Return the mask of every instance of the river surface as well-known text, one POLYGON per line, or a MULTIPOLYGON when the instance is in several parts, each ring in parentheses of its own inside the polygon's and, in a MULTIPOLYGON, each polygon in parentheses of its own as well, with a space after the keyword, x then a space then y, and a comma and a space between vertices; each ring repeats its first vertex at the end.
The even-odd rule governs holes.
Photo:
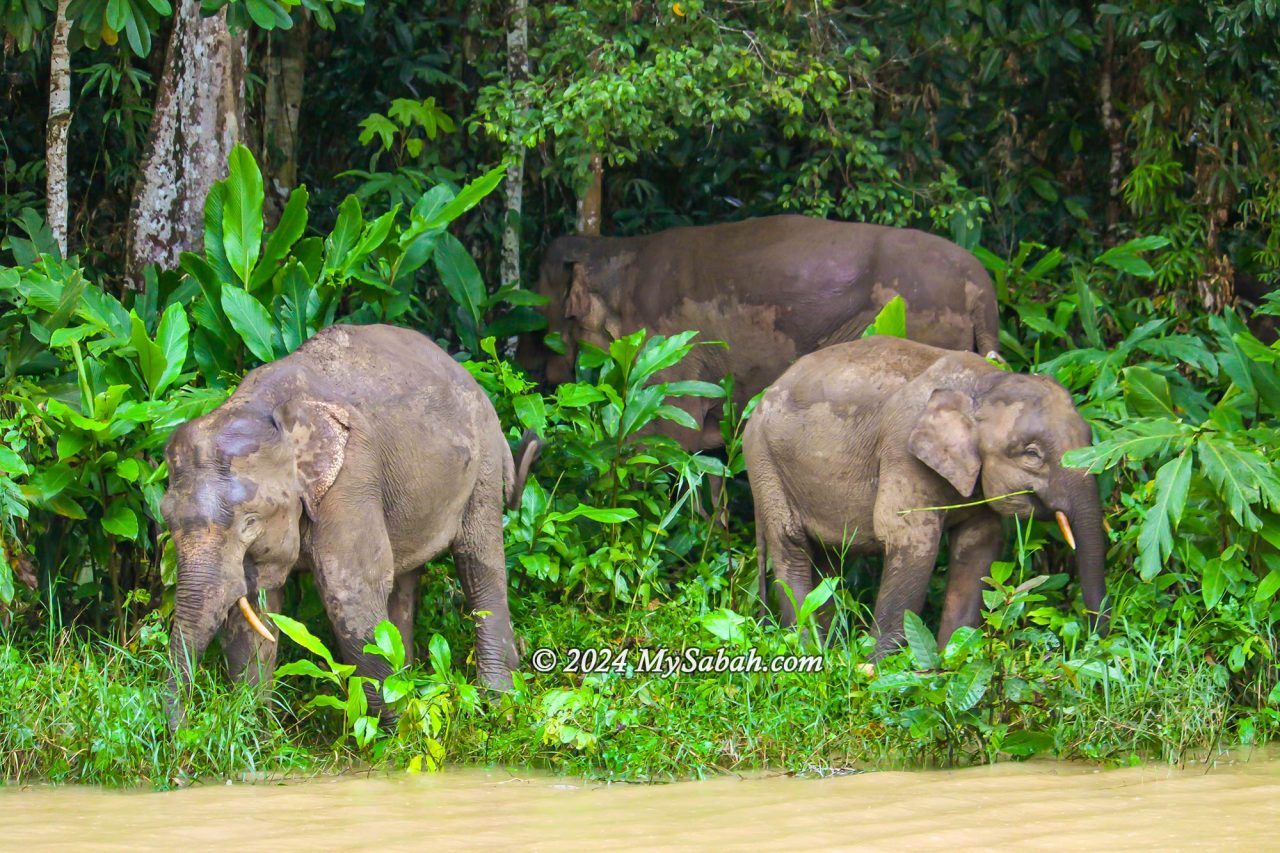
POLYGON ((1027 849, 1280 849, 1280 753, 1271 750, 1220 760, 1213 769, 1157 765, 1106 771, 1075 764, 1034 762, 948 771, 874 772, 820 779, 765 775, 663 785, 608 784, 502 771, 454 770, 432 776, 389 775, 337 777, 277 784, 212 784, 164 793, 107 791, 88 787, 0 789, 0 849, 195 850, 217 847, 230 851, 402 850, 474 847, 549 850, 825 848, 903 850, 1027 849))

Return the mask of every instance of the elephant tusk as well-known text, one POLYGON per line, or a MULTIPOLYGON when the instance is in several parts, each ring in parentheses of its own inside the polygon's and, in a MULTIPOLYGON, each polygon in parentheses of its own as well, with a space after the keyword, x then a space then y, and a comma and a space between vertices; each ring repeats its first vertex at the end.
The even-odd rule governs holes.
POLYGON ((1063 511, 1055 511, 1055 517, 1066 542, 1072 550, 1076 550, 1076 545, 1071 527, 1067 517, 1063 511))
POLYGON ((252 629, 264 639, 269 642, 275 642, 275 639, 255 612, 245 596, 241 596, 238 600, 238 606, 244 618, 252 629))

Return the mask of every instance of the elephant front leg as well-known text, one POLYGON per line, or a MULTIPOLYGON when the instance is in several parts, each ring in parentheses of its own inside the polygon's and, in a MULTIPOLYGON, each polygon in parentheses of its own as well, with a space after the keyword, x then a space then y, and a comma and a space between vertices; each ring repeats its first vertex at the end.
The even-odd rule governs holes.
POLYGON ((476 639, 475 656, 480 682, 491 689, 505 692, 512 688, 512 671, 519 665, 507 595, 507 578, 502 529, 502 514, 500 496, 498 490, 481 487, 468 503, 461 530, 451 549, 466 599, 466 605, 475 620, 476 639))
MULTIPOLYGON (((388 605, 395 580, 391 547, 382 517, 369 510, 344 509, 336 503, 323 508, 325 513, 315 526, 312 560, 314 576, 345 662, 355 666, 357 675, 373 679, 381 684, 391 672, 388 662, 380 655, 364 652, 364 646, 373 641, 376 625, 389 618, 388 605)), ((394 725, 397 715, 383 705, 380 690, 364 685, 370 715, 377 715, 385 728, 394 725)))
POLYGON ((935 566, 941 533, 941 518, 938 514, 923 512, 894 517, 883 525, 879 508, 877 514, 877 536, 886 543, 885 563, 874 612, 877 639, 870 661, 875 662, 900 648, 904 641, 903 615, 907 609, 919 614, 925 603, 929 581, 935 566))
POLYGON ((938 647, 944 647, 956 629, 961 626, 977 627, 981 621, 982 592, 985 587, 983 578, 989 576, 992 564, 999 556, 1003 543, 1003 531, 1000 518, 992 512, 983 511, 949 531, 949 568, 944 607, 938 635, 938 647))
MULTIPOLYGON (((257 686, 264 691, 270 688, 272 681, 278 650, 278 642, 268 642, 252 630, 238 609, 232 608, 218 632, 219 642, 226 659, 228 673, 232 679, 257 686)), ((267 609, 271 612, 280 612, 283 596, 282 588, 266 591, 267 609)), ((273 632, 279 638, 278 630, 273 632)))

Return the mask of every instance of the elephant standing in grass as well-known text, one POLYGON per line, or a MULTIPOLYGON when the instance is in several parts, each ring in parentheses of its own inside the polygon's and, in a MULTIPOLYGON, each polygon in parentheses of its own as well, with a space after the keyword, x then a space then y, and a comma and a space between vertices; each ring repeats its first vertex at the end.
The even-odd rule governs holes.
MULTIPOLYGON (((701 341, 722 341, 728 346, 701 346, 660 376, 662 381, 698 380, 715 383, 732 373, 738 411, 798 358, 826 346, 857 339, 895 295, 905 301, 907 337, 936 346, 982 353, 998 352, 999 312, 990 277, 974 256, 949 240, 917 230, 786 215, 713 225, 677 228, 635 238, 561 237, 550 244, 541 269, 538 292, 549 300, 543 309, 549 330, 563 338, 564 354, 554 353, 542 343, 544 334, 524 335, 517 356, 522 366, 553 384, 571 381, 579 341, 606 347, 610 340, 643 329, 662 336, 695 329, 701 341)), ((696 430, 662 420, 657 429, 692 451, 722 447, 720 399, 690 396, 672 401, 692 415, 696 430)))
MULTIPOLYGON (((938 639, 943 645, 958 626, 979 624, 983 581, 1004 546, 1001 516, 1056 518, 1068 543, 1075 548, 1085 607, 1099 632, 1106 631, 1104 564, 1106 540, 1097 485, 1092 475, 1060 464, 1064 452, 1089 444, 1092 432, 1075 408, 1070 393, 1049 377, 1010 373, 974 354, 948 351, 897 338, 875 337, 827 348, 799 360, 764 394, 744 433, 744 453, 756 510, 760 581, 763 594, 770 561, 776 582, 785 582, 797 604, 812 590, 815 559, 823 548, 837 548, 848 554, 883 553, 885 561, 874 614, 878 636, 873 660, 902 644, 904 610, 921 611, 944 530, 949 536, 950 569, 938 639)), ((786 595, 779 595, 783 623, 794 623, 795 613, 786 595)))
POLYGON ((335 326, 324 329, 289 356, 251 371, 234 394, 214 412, 179 427, 166 448, 170 484, 161 508, 173 538, 178 564, 175 614, 170 649, 175 676, 171 724, 182 720, 182 689, 190 683, 191 670, 219 629, 233 676, 269 680, 275 658, 275 640, 252 607, 264 590, 269 607, 279 608, 281 586, 296 567, 312 571, 344 658, 364 675, 382 679, 387 673, 386 661, 362 652, 377 623, 389 618, 399 628, 410 656, 418 577, 423 563, 451 549, 469 608, 476 613, 478 675, 488 687, 508 689, 517 658, 509 615, 503 537, 503 504, 516 505, 538 444, 527 433, 520 446, 518 471, 493 406, 473 378, 433 342, 416 332, 388 326, 335 326))

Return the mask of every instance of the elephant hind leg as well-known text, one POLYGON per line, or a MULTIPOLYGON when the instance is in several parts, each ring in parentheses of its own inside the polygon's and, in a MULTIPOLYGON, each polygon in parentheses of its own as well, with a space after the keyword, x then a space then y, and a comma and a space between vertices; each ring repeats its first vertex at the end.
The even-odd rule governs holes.
POLYGON ((507 577, 503 537, 500 489, 493 491, 483 479, 466 506, 460 531, 451 548, 468 609, 474 615, 476 627, 475 657, 481 682, 490 688, 505 691, 512 687, 511 674, 518 664, 507 594, 507 577))
POLYGON ((404 647, 406 665, 411 664, 415 658, 414 637, 414 626, 418 601, 418 591, 421 568, 399 574, 395 579, 388 602, 388 618, 398 628, 404 647))

